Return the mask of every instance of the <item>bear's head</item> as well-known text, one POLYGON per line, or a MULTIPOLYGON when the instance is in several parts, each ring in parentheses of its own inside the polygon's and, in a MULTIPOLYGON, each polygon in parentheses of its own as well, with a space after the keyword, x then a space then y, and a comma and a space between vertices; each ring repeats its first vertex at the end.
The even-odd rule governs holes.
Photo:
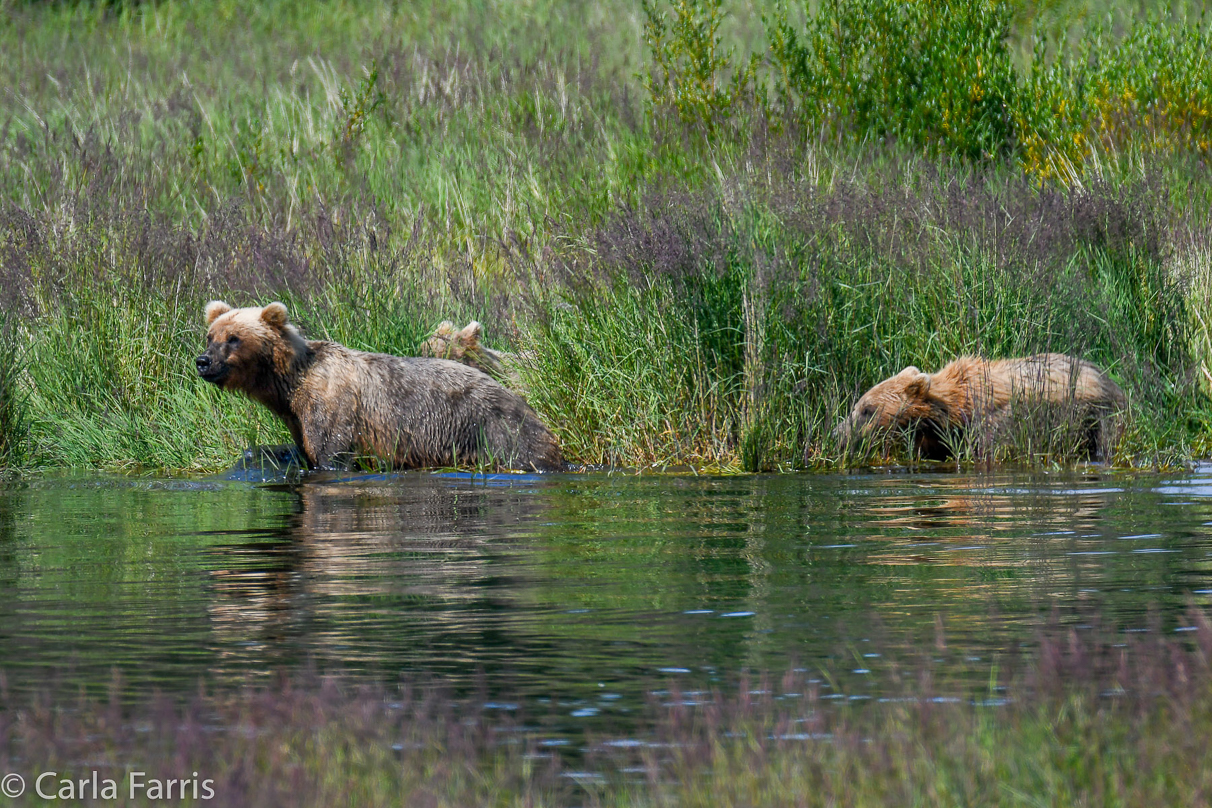
POLYGON ((234 308, 222 301, 212 301, 205 307, 205 320, 208 327, 205 352, 195 360, 200 378, 224 388, 257 394, 270 377, 283 378, 294 365, 296 358, 306 352, 307 345, 295 327, 288 322, 286 306, 276 301, 264 307, 234 308))
POLYGON ((891 431, 934 418, 938 409, 931 393, 931 376, 910 365, 896 375, 874 386, 859 399, 848 416, 835 428, 834 435, 845 450, 860 442, 885 435, 891 431))
POLYGON ((421 347, 421 356, 445 359, 460 362, 474 361, 481 352, 480 339, 482 335, 482 325, 474 320, 460 330, 452 321, 442 321, 421 347))

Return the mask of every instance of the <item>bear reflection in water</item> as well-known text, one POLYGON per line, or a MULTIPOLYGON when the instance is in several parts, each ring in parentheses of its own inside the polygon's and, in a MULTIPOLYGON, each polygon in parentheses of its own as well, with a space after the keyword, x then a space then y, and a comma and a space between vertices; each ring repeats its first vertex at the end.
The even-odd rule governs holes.
POLYGON ((280 444, 278 445, 259 445, 246 449, 240 458, 228 471, 221 475, 221 480, 259 482, 290 478, 296 476, 307 469, 307 460, 295 444, 280 444))
POLYGON ((219 663, 272 665, 302 654, 314 656, 317 662, 352 663, 350 648, 366 646, 365 637, 376 637, 376 653, 399 662, 429 653, 427 664, 443 664, 441 649, 479 648, 501 629, 495 616, 526 592, 517 582, 501 575, 502 563, 548 514, 552 501, 534 490, 560 483, 537 475, 498 475, 493 483, 411 471, 391 481, 325 482, 323 472, 289 489, 280 528, 272 533, 258 532, 207 549, 210 584, 209 616, 225 661, 219 663))

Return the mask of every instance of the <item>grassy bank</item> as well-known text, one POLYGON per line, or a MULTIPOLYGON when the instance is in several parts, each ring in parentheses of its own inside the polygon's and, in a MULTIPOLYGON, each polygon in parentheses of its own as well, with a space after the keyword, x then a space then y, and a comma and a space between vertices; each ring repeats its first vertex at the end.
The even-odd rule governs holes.
MULTIPOLYGON (((773 8, 554 3, 388 7, 349 1, 307 9, 271 1, 247 7, 217 1, 193 4, 8 6, 0 35, 6 54, 0 102, 0 306, 0 461, 9 467, 222 468, 248 444, 285 442, 285 430, 252 404, 211 391, 191 371, 202 340, 201 305, 215 297, 242 305, 283 298, 310 335, 407 355, 440 319, 481 319, 494 346, 525 351, 526 393, 576 462, 772 470, 833 464, 839 454, 828 432, 861 390, 910 363, 932 370, 963 351, 1003 356, 1041 350, 1073 352, 1105 366, 1130 394, 1133 418, 1115 454, 1120 464, 1167 463, 1207 454, 1212 433, 1212 319, 1207 212, 1212 204, 1208 135, 1212 85, 1207 24, 1182 16, 1085 15, 1082 6, 895 6, 864 0, 783 18, 773 8), (955 27, 958 39, 908 35, 955 27)), ((1067 462, 1070 450, 1047 434, 1027 434, 995 455, 1040 463, 1067 462)))
POLYGON ((655 691, 634 735, 579 737, 544 746, 543 717, 503 718, 471 698, 426 687, 358 688, 339 679, 300 678, 263 689, 199 693, 184 700, 153 695, 128 703, 115 692, 109 697, 16 696, 0 688, 0 767, 24 775, 31 789, 38 772, 58 772, 42 789, 58 793, 63 781, 113 780, 125 805, 159 804, 143 790, 128 800, 130 771, 144 772, 140 782, 194 776, 221 804, 262 805, 778 805, 1208 805, 1211 785, 1204 740, 1212 729, 1212 623, 1196 610, 1181 634, 1166 636, 1044 628, 1030 657, 993 663, 977 688, 932 680, 929 659, 903 661, 903 696, 867 702, 821 697, 821 673, 789 673, 778 681, 740 681, 728 695, 655 691))

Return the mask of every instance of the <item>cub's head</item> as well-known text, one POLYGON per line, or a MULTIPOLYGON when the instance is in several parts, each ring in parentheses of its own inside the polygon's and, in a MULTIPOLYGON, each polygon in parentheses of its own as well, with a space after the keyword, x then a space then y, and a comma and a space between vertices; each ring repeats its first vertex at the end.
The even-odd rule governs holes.
POLYGON ((859 399, 848 416, 835 428, 834 435, 845 449, 873 436, 880 436, 900 427, 905 427, 933 416, 936 409, 932 403, 931 388, 931 376, 910 365, 896 375, 874 386, 859 399))
POLYGON ((461 329, 448 320, 440 323, 431 336, 421 345, 421 356, 446 359, 473 364, 481 351, 480 339, 482 335, 482 325, 474 320, 461 329))
POLYGON ((288 322, 286 306, 276 301, 264 307, 234 308, 221 301, 212 301, 205 307, 205 320, 208 327, 205 352, 195 360, 200 377, 225 389, 239 390, 254 394, 259 392, 256 388, 272 375, 282 375, 289 371, 295 358, 306 350, 306 344, 295 327, 288 322))

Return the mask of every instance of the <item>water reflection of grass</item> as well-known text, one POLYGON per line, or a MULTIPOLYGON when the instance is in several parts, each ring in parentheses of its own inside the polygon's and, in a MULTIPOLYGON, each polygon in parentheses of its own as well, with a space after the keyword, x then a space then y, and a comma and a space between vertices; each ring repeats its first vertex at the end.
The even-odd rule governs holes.
POLYGON ((130 704, 117 681, 109 700, 51 694, 16 697, 0 686, 0 767, 26 774, 52 770, 72 779, 97 775, 126 784, 129 770, 145 771, 148 778, 191 777, 209 779, 220 804, 243 805, 836 805, 1202 805, 1212 785, 1212 772, 1206 765, 1206 739, 1212 728, 1212 625, 1206 613, 1192 610, 1183 631, 1171 636, 1046 629, 1028 660, 991 666, 986 684, 974 690, 933 678, 928 657, 901 667, 903 697, 852 704, 823 697, 819 677, 790 673, 778 680, 740 681, 730 695, 656 691, 637 735, 557 738, 543 732, 543 719, 515 720, 483 707, 483 697, 451 699, 440 687, 384 689, 344 687, 337 678, 295 677, 264 689, 199 693, 183 702, 150 694, 130 704))
MULTIPOLYGON (((1069 477, 856 475, 843 477, 784 475, 683 478, 594 475, 551 477, 519 489, 479 486, 418 473, 387 483, 261 488, 167 480, 67 478, 0 490, 0 580, 10 581, 0 611, 14 608, 20 628, 9 641, 11 687, 27 690, 39 664, 77 664, 76 681, 94 682, 118 665, 133 685, 187 688, 200 669, 223 681, 312 659, 379 677, 405 668, 447 675, 463 686, 480 666, 492 675, 494 696, 517 699, 556 689, 590 698, 604 679, 634 697, 640 679, 667 665, 696 671, 776 670, 862 642, 907 649, 933 641, 936 616, 959 643, 973 641, 982 655, 1022 643, 1054 602, 1068 615, 1093 603, 1109 619, 1135 622, 1152 606, 1171 619, 1183 609, 1187 591, 1205 589, 1206 545, 1197 526, 1210 517, 1201 501, 1170 508, 1152 480, 1118 474, 1120 482, 1069 477), (1135 554, 1136 549, 1170 549, 1168 554, 1135 554)), ((865 692, 883 696, 882 679, 865 692)))

